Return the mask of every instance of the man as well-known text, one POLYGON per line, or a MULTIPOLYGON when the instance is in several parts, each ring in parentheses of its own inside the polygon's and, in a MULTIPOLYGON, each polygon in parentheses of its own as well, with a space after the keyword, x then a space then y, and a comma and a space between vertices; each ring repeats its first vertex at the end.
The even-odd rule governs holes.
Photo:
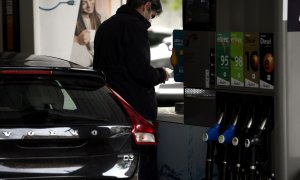
POLYGON ((103 71, 106 77, 107 83, 118 93, 146 119, 153 122, 157 117, 157 104, 155 94, 154 86, 164 82, 171 76, 164 68, 153 68, 150 64, 150 48, 147 29, 151 26, 151 19, 162 12, 160 0, 127 0, 127 4, 122 6, 117 10, 116 14, 107 20, 98 28, 95 39, 95 51, 93 64, 93 68, 99 71, 103 71))

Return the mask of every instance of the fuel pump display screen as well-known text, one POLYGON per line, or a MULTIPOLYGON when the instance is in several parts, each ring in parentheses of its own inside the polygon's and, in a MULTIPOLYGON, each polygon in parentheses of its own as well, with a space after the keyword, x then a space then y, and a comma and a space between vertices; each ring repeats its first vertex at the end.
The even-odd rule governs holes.
POLYGON ((187 11, 186 18, 187 22, 192 22, 209 23, 210 21, 210 7, 209 0, 187 0, 187 11))
POLYGON ((293 31, 300 31, 300 1, 298 0, 288 0, 288 31, 292 32, 293 31))
POLYGON ((184 0, 183 3, 183 11, 184 21, 183 23, 184 29, 191 30, 214 30, 215 28, 215 0, 184 0))

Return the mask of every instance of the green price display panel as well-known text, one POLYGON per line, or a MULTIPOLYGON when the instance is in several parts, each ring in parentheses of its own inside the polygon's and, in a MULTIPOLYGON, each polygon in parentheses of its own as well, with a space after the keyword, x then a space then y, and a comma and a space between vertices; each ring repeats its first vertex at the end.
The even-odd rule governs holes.
POLYGON ((243 48, 244 43, 243 42, 244 37, 242 32, 231 32, 231 36, 230 53, 231 75, 231 86, 239 86, 243 87, 244 85, 244 75, 243 48))
POLYGON ((226 86, 230 86, 231 75, 230 68, 230 33, 217 33, 216 38, 217 38, 216 45, 216 69, 217 81, 217 85, 226 86))

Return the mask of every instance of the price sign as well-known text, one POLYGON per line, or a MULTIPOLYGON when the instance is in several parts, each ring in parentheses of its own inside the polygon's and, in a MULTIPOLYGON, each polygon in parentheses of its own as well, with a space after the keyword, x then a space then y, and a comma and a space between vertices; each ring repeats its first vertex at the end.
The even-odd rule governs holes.
POLYGON ((248 33, 244 33, 244 69, 245 83, 245 87, 258 88, 259 86, 259 44, 258 33, 250 33, 246 32, 248 33))
POLYGON ((216 50, 216 67, 217 81, 217 85, 222 85, 229 86, 230 84, 231 73, 230 70, 230 33, 217 33, 216 50))
POLYGON ((261 33, 259 37, 259 39, 260 45, 259 43, 260 49, 260 88, 265 89, 274 89, 274 77, 275 59, 273 53, 273 34, 271 33, 261 33))
POLYGON ((231 43, 230 47, 231 73, 231 85, 234 86, 244 86, 244 75, 243 56, 243 33, 241 32, 231 32, 231 43))

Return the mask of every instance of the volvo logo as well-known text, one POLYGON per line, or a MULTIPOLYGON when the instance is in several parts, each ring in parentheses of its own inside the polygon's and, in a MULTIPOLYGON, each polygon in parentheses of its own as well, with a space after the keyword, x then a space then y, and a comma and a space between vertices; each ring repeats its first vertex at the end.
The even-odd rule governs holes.
POLYGON ((27 136, 34 136, 35 134, 35 132, 31 131, 30 130, 27 134, 29 135, 27 136))
POLYGON ((52 130, 49 131, 50 135, 51 136, 55 136, 57 134, 52 130))
POLYGON ((70 129, 69 132, 74 136, 78 136, 78 130, 70 129))
POLYGON ((7 137, 9 137, 10 136, 12 132, 10 131, 3 131, 5 132, 1 132, 7 137))
POLYGON ((97 130, 93 130, 92 129, 91 134, 94 136, 98 135, 98 131, 97 130))
MULTIPOLYGON (((57 130, 55 129, 48 129, 46 132, 48 131, 48 133, 45 133, 45 131, 45 130, 40 130, 38 129, 33 131, 33 130, 17 128, 15 129, 10 130, 6 129, 0 130, 0 138, 7 138, 11 137, 12 134, 14 134, 15 138, 20 137, 20 138, 25 135, 32 137, 35 136, 74 136, 79 136, 79 134, 78 130, 72 129, 65 129, 65 131, 61 131, 63 130, 59 128, 57 130), (14 133, 14 131, 18 132, 19 133, 14 133)), ((100 131, 95 129, 94 129, 90 131, 90 135, 93 136, 98 136, 100 131)))

